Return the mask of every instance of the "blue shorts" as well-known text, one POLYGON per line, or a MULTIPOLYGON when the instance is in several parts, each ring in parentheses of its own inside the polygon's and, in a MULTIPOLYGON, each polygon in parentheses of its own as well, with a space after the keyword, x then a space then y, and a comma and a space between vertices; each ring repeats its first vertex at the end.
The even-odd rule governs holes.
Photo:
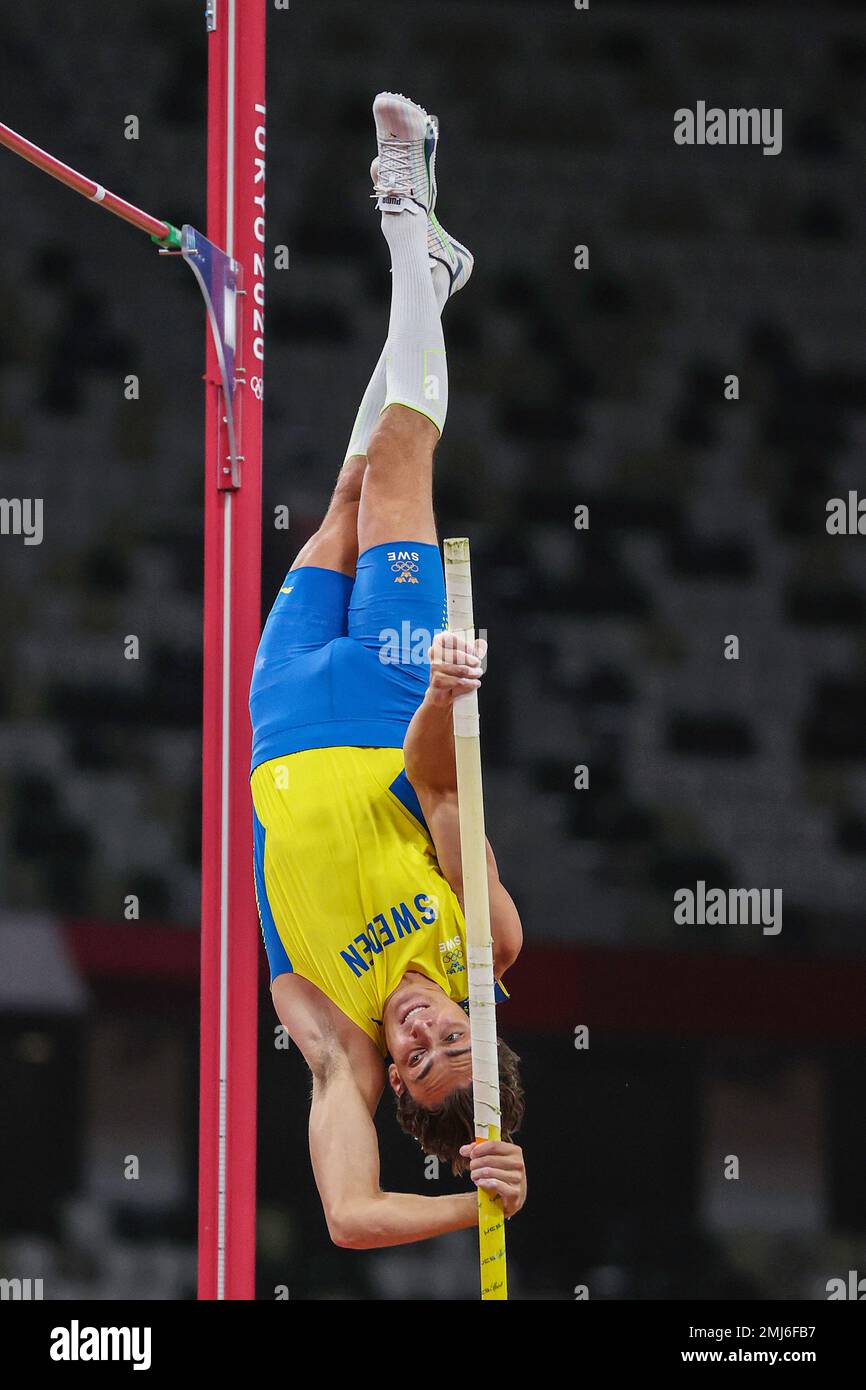
POLYGON ((270 613, 257 651, 250 693, 253 740, 252 769, 270 759, 312 749, 334 747, 402 747, 406 729, 425 692, 430 672, 426 654, 434 635, 446 627, 444 573, 437 545, 406 542, 374 546, 359 557, 354 578, 335 571, 311 566, 289 571, 270 613))

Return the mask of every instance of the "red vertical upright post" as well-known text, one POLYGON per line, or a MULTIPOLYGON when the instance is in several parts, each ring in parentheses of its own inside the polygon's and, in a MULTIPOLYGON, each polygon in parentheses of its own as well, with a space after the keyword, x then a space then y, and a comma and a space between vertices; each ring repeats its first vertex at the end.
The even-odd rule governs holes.
POLYGON ((236 487, 223 470, 229 451, 217 357, 210 333, 207 339, 205 497, 203 781, 199 1227, 199 1298, 252 1299, 255 1291, 256 1086, 258 930, 252 875, 252 829, 248 781, 251 741, 247 697, 260 624, 262 392, 264 324, 265 29, 267 0, 208 0, 208 237, 240 263, 242 279, 238 339, 239 383, 236 392, 241 460, 236 487))

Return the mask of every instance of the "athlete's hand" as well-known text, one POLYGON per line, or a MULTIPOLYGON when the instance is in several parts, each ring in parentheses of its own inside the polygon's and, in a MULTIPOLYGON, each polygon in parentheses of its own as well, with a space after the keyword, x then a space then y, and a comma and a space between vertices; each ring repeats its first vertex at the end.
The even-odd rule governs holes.
POLYGON ((501 1198, 505 1216, 510 1217, 520 1210, 525 1203, 527 1192, 526 1174, 522 1149, 517 1145, 500 1141, 485 1141, 465 1145, 460 1150, 461 1156, 470 1158, 470 1178, 477 1186, 501 1198))
POLYGON ((487 642, 479 638, 469 645, 462 634, 447 631, 437 634, 429 650, 430 674, 426 699, 433 705, 444 707, 451 706, 456 698, 480 687, 487 647, 487 642))

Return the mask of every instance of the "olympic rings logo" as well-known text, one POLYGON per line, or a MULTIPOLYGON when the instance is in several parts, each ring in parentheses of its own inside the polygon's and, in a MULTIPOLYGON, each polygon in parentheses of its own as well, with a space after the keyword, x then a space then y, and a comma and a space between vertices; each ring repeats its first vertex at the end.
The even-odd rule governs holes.
POLYGON ((262 378, 257 376, 250 379, 250 388, 255 398, 260 401, 263 399, 263 392, 264 390, 262 378))
POLYGON ((410 584, 415 585, 420 582, 415 576, 419 568, 418 564, 408 560, 400 560, 390 566, 391 570, 395 575, 394 584, 410 584))

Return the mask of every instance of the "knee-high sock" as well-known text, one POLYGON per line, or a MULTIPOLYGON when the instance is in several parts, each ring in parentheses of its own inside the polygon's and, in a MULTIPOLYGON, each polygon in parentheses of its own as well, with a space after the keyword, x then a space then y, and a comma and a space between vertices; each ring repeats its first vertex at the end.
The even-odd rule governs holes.
MULTIPOLYGON (((369 439, 385 405, 386 393, 386 369, 387 345, 381 353, 360 405, 346 453, 346 458, 356 455, 366 456, 369 439)), ((443 265, 437 261, 433 266, 431 275, 438 311, 440 315, 449 297, 450 287, 449 276, 443 265)))
POLYGON ((382 230, 390 249, 392 265, 392 291, 388 338, 386 344, 386 390, 385 405, 400 404, 415 410, 431 419, 441 434, 447 413, 448 389, 447 365, 443 331, 427 254, 427 223, 423 211, 406 208, 401 213, 382 213, 382 230))

